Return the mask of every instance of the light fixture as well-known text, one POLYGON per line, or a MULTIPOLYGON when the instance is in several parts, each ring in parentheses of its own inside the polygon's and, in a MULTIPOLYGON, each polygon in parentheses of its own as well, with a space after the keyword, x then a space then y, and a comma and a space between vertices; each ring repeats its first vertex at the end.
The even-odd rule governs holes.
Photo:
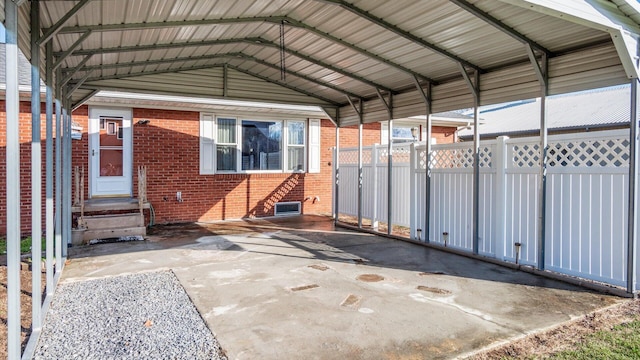
POLYGON ((139 125, 144 125, 149 123, 151 121, 148 119, 140 119, 142 120, 138 120, 137 123, 139 125))
POLYGON ((418 128, 416 127, 412 127, 411 130, 411 134, 414 140, 417 140, 418 134, 418 128))

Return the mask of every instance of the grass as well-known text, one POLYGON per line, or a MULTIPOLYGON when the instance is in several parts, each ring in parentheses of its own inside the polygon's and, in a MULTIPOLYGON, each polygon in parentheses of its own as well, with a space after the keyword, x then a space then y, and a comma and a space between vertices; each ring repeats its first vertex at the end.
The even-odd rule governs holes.
POLYGON ((610 330, 599 331, 590 335, 581 342, 575 345, 574 349, 562 351, 551 356, 550 359, 566 360, 609 359, 640 359, 640 320, 637 319, 632 321, 615 326, 610 330))
MULTIPOLYGON (((31 247, 32 239, 31 237, 27 237, 20 240, 20 250, 21 254, 26 254, 31 252, 31 247)), ((0 238, 0 255, 5 255, 7 252, 7 243, 6 239, 2 238, 0 238)), ((44 252, 46 242, 46 238, 42 238, 41 243, 42 249, 44 252)))

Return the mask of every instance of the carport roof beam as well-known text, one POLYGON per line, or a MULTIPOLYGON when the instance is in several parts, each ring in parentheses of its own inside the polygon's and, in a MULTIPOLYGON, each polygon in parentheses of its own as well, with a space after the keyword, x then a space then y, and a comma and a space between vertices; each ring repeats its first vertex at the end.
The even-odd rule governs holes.
POLYGON ((58 22, 51 27, 46 29, 45 33, 41 36, 37 43, 38 45, 42 45, 46 43, 62 29, 64 24, 81 9, 91 0, 81 0, 68 12, 64 16, 58 20, 58 22))
POLYGON ((434 81, 426 76, 374 53, 371 52, 305 23, 287 16, 268 16, 266 17, 226 18, 218 19, 209 19, 178 21, 153 22, 143 23, 118 24, 96 25, 68 27, 60 30, 60 33, 74 33, 90 31, 100 32, 104 31, 135 30, 151 29, 175 27, 212 25, 256 22, 265 22, 279 25, 283 24, 287 26, 303 29, 338 44, 404 72, 408 74, 413 75, 433 83, 434 81))
POLYGON ((533 48, 550 56, 552 55, 551 51, 509 26, 505 24, 496 18, 475 6, 464 0, 449 0, 453 3, 480 19, 491 25, 504 33, 521 42, 533 48))
POLYGON ((74 42, 71 46, 58 57, 54 63, 52 69, 54 70, 58 68, 67 57, 71 55, 76 48, 83 42, 85 41, 92 32, 88 30, 80 36, 80 38, 74 42))
MULTIPOLYGON (((218 54, 189 57, 176 58, 152 60, 128 62, 86 66, 80 70, 84 71, 110 69, 126 67, 133 67, 182 62, 191 61, 211 60, 216 59, 234 58, 251 61, 274 69, 280 70, 280 67, 250 55, 245 54, 241 52, 236 52, 232 53, 218 54)), ((334 85, 297 72, 289 69, 284 69, 287 73, 318 85, 334 90, 343 94, 355 97, 361 97, 334 85)))
POLYGON ((76 67, 72 69, 72 71, 63 78, 59 84, 64 85, 70 81, 76 73, 80 71, 87 62, 91 59, 92 55, 87 55, 76 67))
POLYGON ((364 10, 359 8, 354 5, 342 0, 315 0, 317 1, 334 4, 339 6, 375 24, 404 38, 431 50, 458 63, 471 68, 477 71, 483 72, 483 69, 476 65, 440 47, 406 31, 364 10))
POLYGON ((92 92, 85 96, 81 99, 76 102, 76 103, 72 105, 72 109, 71 110, 72 112, 79 108, 81 106, 87 101, 101 91, 99 90, 93 90, 92 92))
MULTIPOLYGON (((259 37, 255 38, 240 38, 213 40, 194 42, 188 42, 134 46, 106 48, 85 49, 73 52, 72 55, 81 55, 141 51, 177 48, 196 46, 205 46, 222 45, 238 43, 246 43, 258 46, 270 47, 279 49, 280 45, 259 37)), ((392 93, 394 91, 387 87, 345 70, 319 60, 291 49, 284 49, 289 54, 314 64, 359 81, 375 88, 380 88, 392 93)))
MULTIPOLYGON (((207 69, 223 66, 222 64, 218 65, 214 65, 208 64, 209 65, 194 66, 192 67, 167 69, 150 71, 146 71, 131 73, 91 78, 86 80, 87 83, 91 82, 116 79, 121 79, 131 77, 162 74, 207 69)), ((299 88, 269 78, 228 64, 227 66, 235 70, 271 83, 279 85, 326 102, 334 106, 340 106, 344 105, 334 101, 299 88)), ((88 89, 93 87, 84 87, 88 89)))
POLYGON ((288 84, 284 82, 275 80, 259 74, 231 65, 227 65, 231 68, 235 70, 268 82, 285 87, 287 88, 315 98, 336 106, 340 106, 343 105, 332 100, 324 97, 294 86, 288 84))

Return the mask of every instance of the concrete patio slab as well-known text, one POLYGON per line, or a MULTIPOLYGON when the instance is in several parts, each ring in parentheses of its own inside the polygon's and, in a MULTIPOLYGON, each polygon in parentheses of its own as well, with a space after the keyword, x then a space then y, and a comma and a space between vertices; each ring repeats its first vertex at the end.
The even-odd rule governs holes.
POLYGON ((103 244, 70 249, 70 262, 65 268, 62 281, 66 282, 163 269, 172 269, 230 359, 335 359, 441 359, 458 357, 491 344, 516 337, 578 317, 596 309, 616 303, 619 299, 530 274, 396 240, 334 228, 331 220, 323 217, 302 216, 293 218, 239 221, 211 224, 192 224, 155 227, 144 242, 103 244))

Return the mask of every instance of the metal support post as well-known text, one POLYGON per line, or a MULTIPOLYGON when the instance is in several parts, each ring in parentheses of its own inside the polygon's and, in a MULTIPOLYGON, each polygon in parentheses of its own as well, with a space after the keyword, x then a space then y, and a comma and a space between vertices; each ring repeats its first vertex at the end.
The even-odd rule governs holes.
POLYGON ((627 244, 627 293, 635 293, 636 289, 636 269, 637 265, 636 256, 637 226, 637 214, 638 208, 637 204, 638 188, 638 181, 637 164, 639 152, 638 146, 639 136, 639 124, 637 115, 638 107, 638 79, 631 79, 630 120, 630 146, 629 169, 628 223, 627 244))
POLYGON ((387 234, 391 236, 392 232, 393 198, 392 194, 393 186, 392 180, 393 170, 393 145, 392 141, 393 119, 393 94, 389 92, 389 99, 387 102, 379 89, 375 89, 379 98, 387 110, 388 114, 388 141, 387 146, 388 156, 387 191, 387 234))
POLYGON ((53 287, 54 279, 53 273, 54 245, 54 209, 53 186, 53 160, 54 162, 53 152, 53 91, 52 87, 53 83, 53 48, 51 42, 47 42, 46 47, 46 143, 46 190, 46 213, 45 217, 46 229, 46 284, 47 296, 52 296, 54 291, 53 287))
POLYGON ((479 124, 480 89, 480 80, 479 71, 474 70, 474 77, 472 80, 463 64, 459 64, 460 70, 473 96, 474 102, 474 126, 473 149, 473 203, 472 207, 473 215, 473 223, 472 246, 474 254, 479 254, 479 194, 480 164, 479 157, 480 147, 479 124))
POLYGON ((31 228, 32 242, 31 246, 32 252, 32 330, 37 332, 41 327, 41 312, 42 294, 41 285, 42 267, 41 263, 42 243, 42 166, 41 123, 40 80, 40 48, 37 43, 40 36, 40 23, 39 0, 31 0, 31 105, 32 127, 31 156, 31 228))
MULTIPOLYGON (((55 150, 55 257, 56 261, 55 270, 58 275, 62 270, 62 197, 62 132, 62 113, 61 102, 59 99, 61 96, 60 86, 56 86, 56 98, 55 102, 56 112, 56 122, 55 127, 56 131, 55 150)), ((59 77, 60 72, 59 69, 56 73, 56 82, 59 77)))
POLYGON ((479 243, 480 239, 479 234, 479 192, 480 170, 480 147, 479 124, 479 109, 480 103, 479 80, 479 71, 474 72, 475 78, 475 84, 476 90, 474 93, 474 128, 473 151, 473 158, 474 162, 473 167, 473 235, 473 254, 479 254, 479 243))
POLYGON ((546 200, 547 178, 547 165, 548 161, 547 157, 548 147, 548 131, 546 115, 546 97, 548 93, 548 58, 546 53, 541 54, 541 61, 539 62, 532 47, 528 45, 527 50, 530 61, 534 66, 534 70, 540 84, 540 97, 541 101, 540 120, 540 165, 538 195, 538 218, 537 267, 541 270, 545 270, 546 224, 546 200))
POLYGON ((363 111, 363 102, 361 98, 359 103, 359 107, 358 142, 358 209, 357 213, 358 217, 358 227, 362 229, 363 207, 363 111))
POLYGON ((14 1, 5 1, 5 8, 6 53, 5 62, 6 90, 6 208, 7 260, 7 345, 8 359, 19 359, 21 354, 20 287, 20 227, 21 223, 20 214, 20 150, 19 127, 19 101, 18 78, 18 49, 17 45, 18 33, 18 7, 14 1))
POLYGON ((63 111, 63 119, 65 120, 64 133, 65 148, 63 166, 64 166, 63 181, 63 185, 62 189, 63 193, 63 209, 64 213, 63 234, 63 243, 62 245, 63 257, 67 258, 67 250, 68 246, 71 241, 71 215, 72 217, 71 208, 72 181, 71 177, 72 161, 71 126, 71 117, 69 104, 70 100, 65 100, 63 111))
POLYGON ((339 200, 340 200, 339 196, 340 184, 339 178, 340 172, 339 174, 340 166, 339 168, 340 160, 340 144, 339 131, 340 127, 339 124, 336 124, 335 143, 335 156, 334 165, 335 171, 334 186, 335 208, 335 214, 334 223, 337 223, 339 219, 339 200))
POLYGON ((432 136, 432 100, 431 95, 432 91, 432 87, 431 83, 428 84, 427 91, 425 92, 417 77, 414 77, 414 81, 416 86, 423 98, 426 108, 426 124, 425 155, 426 186, 425 191, 425 224, 422 232, 424 235, 424 240, 426 243, 430 242, 430 233, 431 193, 431 160, 432 144, 431 140, 432 136))

